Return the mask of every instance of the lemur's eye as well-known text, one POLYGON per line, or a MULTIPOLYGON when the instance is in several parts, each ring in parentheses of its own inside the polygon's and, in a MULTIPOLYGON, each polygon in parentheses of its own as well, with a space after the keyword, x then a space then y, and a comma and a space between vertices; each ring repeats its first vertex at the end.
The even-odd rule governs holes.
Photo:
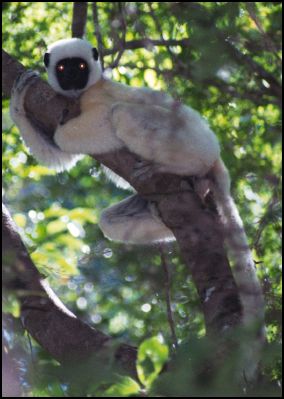
POLYGON ((80 63, 79 64, 79 68, 80 70, 84 70, 86 68, 86 64, 82 62, 80 63))
POLYGON ((60 64, 57 66, 57 70, 61 72, 64 71, 64 65, 62 64, 60 64))

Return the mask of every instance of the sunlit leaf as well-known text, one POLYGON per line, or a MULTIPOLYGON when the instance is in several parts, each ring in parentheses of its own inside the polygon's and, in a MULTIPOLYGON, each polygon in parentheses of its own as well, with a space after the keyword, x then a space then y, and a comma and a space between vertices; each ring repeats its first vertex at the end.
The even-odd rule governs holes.
POLYGON ((159 374, 168 358, 169 353, 168 346, 160 342, 160 341, 157 337, 153 337, 144 341, 139 347, 138 351, 137 368, 137 372, 140 380, 145 386, 150 387, 153 382, 159 374))
POLYGON ((118 382, 106 390, 102 396, 105 397, 127 397, 139 394, 140 388, 139 384, 136 381, 129 377, 120 377, 118 382))

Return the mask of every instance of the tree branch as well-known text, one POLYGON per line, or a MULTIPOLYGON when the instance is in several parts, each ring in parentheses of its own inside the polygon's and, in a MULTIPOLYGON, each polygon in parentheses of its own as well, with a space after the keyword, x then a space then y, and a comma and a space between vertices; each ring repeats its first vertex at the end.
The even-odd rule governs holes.
POLYGON ((99 25, 98 9, 97 2, 92 2, 93 17, 95 29, 95 35, 97 39, 98 50, 100 58, 101 66, 102 66, 102 70, 104 70, 104 56, 106 55, 104 49, 101 32, 100 23, 99 25))
MULTIPOLYGON (((27 113, 31 120, 35 122, 37 126, 41 126, 47 137, 52 138, 56 127, 62 119, 62 115, 68 114, 66 121, 79 115, 80 113, 80 108, 79 101, 65 97, 54 92, 48 84, 39 77, 33 86, 28 90, 25 103, 27 113)), ((2 49, 2 89, 5 96, 10 97, 13 84, 19 75, 23 73, 26 69, 23 65, 2 49)))
MULTIPOLYGON (((124 45, 125 50, 133 50, 141 48, 151 49, 156 46, 166 46, 164 47, 173 46, 188 46, 190 42, 189 39, 185 39, 177 40, 174 39, 164 40, 145 38, 130 41, 126 41, 124 45)), ((111 48, 113 49, 105 49, 104 51, 104 55, 111 55, 117 52, 119 52, 120 48, 119 46, 115 47, 111 48)))
MULTIPOLYGON (((266 93, 278 98, 277 106, 282 100, 282 86, 272 74, 267 71, 260 65, 247 55, 244 54, 236 48, 233 44, 222 38, 224 41, 229 52, 235 60, 239 63, 246 64, 252 72, 256 73, 258 78, 266 80, 270 86, 264 88, 266 93)), ((156 40, 147 38, 143 38, 138 40, 126 41, 124 44, 124 50, 134 50, 138 49, 143 48, 150 50, 156 46, 165 46, 167 49, 171 46, 176 46, 187 47, 190 45, 190 41, 188 38, 177 40, 173 39, 165 40, 164 39, 156 40)), ((121 51, 120 46, 116 46, 111 49, 105 49, 104 52, 105 56, 114 54, 121 51)), ((256 92, 255 96, 252 91, 251 95, 247 95, 247 98, 253 101, 260 101, 256 92)), ((114 67, 116 66, 111 64, 110 67, 114 67)))
POLYGON ((73 4, 73 8, 72 29, 72 37, 78 38, 82 38, 84 36, 86 24, 87 16, 87 12, 88 2, 74 2, 73 4))
POLYGON ((167 174, 157 174, 142 182, 136 180, 131 172, 137 163, 137 156, 131 153, 126 148, 113 153, 94 155, 95 159, 102 163, 129 182, 141 196, 156 204, 163 221, 173 232, 177 240, 183 259, 188 267, 190 273, 197 288, 204 316, 207 333, 223 335, 223 328, 233 328, 241 322, 241 306, 239 300, 238 291, 228 262, 223 244, 223 229, 217 214, 212 208, 212 204, 209 208, 205 207, 198 195, 191 189, 188 182, 186 190, 184 178, 179 176, 167 174))
MULTIPOLYGON (((209 202, 206 207, 198 195, 191 189, 191 179, 169 174, 157 175, 142 181, 135 179, 132 172, 137 162, 137 156, 125 149, 112 153, 93 156, 98 160, 128 181, 137 191, 140 195, 155 203, 165 224, 172 230, 176 237, 184 260, 196 286, 204 315, 207 334, 220 337, 240 323, 242 312, 237 288, 224 250, 222 228, 217 213, 209 202)), ((97 341, 92 334, 89 327, 61 312, 49 301, 45 302, 43 308, 38 309, 31 298, 26 309, 25 320, 25 325, 37 339, 41 338, 44 346, 44 337, 38 337, 37 333, 41 323, 45 326, 49 325, 51 320, 57 332, 59 328, 57 324, 63 321, 64 329, 72 330, 78 328, 82 329, 82 334, 87 340, 75 339, 71 333, 60 345, 64 345, 64 353, 68 355, 68 345, 72 347, 76 343, 84 351, 97 346, 97 341)), ((50 104, 48 98, 43 98, 40 105, 37 100, 45 84, 39 80, 38 86, 34 87, 27 95, 25 105, 28 112, 44 126, 49 119, 49 128, 54 132, 59 121, 52 117, 54 113, 61 115, 66 105, 60 97, 57 103, 50 104)), ((50 346, 52 339, 57 344, 56 334, 51 330, 47 338, 50 346)), ((53 346, 50 351, 57 356, 59 351, 53 346)), ((99 333, 100 343, 103 344, 106 338, 99 333)), ((63 357, 62 346, 59 355, 63 357)))
POLYGON ((174 349, 178 349, 178 342, 175 329, 174 317, 173 316, 171 304, 171 292, 170 294, 171 282, 170 269, 167 258, 168 257, 167 252, 166 254, 162 245, 160 245, 160 249, 161 263, 164 271, 165 279, 165 294, 166 298, 167 314, 168 321, 172 337, 172 340, 174 349))
POLYGON ((126 38, 127 27, 125 19, 125 11, 123 3, 119 2, 118 1, 119 13, 120 27, 122 31, 122 35, 118 40, 118 46, 120 49, 115 59, 111 64, 109 67, 112 68, 116 68, 119 64, 119 62, 125 50, 125 46, 126 38))
POLYGON ((3 94, 7 97, 10 97, 14 81, 15 81, 17 77, 25 71, 25 67, 14 58, 7 53, 6 51, 2 49, 2 90, 3 94))
POLYGON ((280 66, 280 64, 282 60, 280 58, 275 44, 268 34, 265 32, 260 20, 256 14, 256 6, 254 2, 247 2, 246 5, 247 10, 250 17, 252 19, 260 33, 263 39, 266 49, 273 54, 276 58, 280 66))
MULTIPOLYGON (((2 206, 3 267, 6 273, 4 283, 6 287, 21 290, 21 318, 24 326, 34 339, 56 359, 63 364, 75 364, 79 361, 85 361, 94 355, 110 349, 111 337, 91 327, 77 318, 63 304, 40 274, 33 263, 18 233, 15 225, 6 207, 2 206)), ((136 376, 136 348, 125 344, 119 344, 114 353, 114 359, 119 366, 133 376, 136 376)), ((110 356, 111 351, 105 353, 110 356)))
POLYGON ((252 72, 256 73, 258 78, 266 80, 269 84, 271 86, 267 88, 266 91, 269 92, 275 96, 281 101, 282 99, 282 86, 273 75, 264 69, 261 65, 256 62, 250 57, 248 55, 244 54, 234 46, 234 44, 226 40, 226 46, 229 52, 238 63, 243 63, 247 65, 252 72))

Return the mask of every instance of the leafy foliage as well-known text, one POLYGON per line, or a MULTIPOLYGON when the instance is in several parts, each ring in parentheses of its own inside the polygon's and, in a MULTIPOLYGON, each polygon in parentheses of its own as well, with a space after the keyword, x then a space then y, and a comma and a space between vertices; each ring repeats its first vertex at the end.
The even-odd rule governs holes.
MULTIPOLYGON (((280 227, 281 125, 279 99, 281 32, 281 2, 240 3, 223 2, 100 2, 98 6, 103 45, 106 49, 119 48, 116 53, 108 53, 104 58, 106 74, 121 82, 134 86, 147 86, 168 91, 172 95, 200 111, 210 122, 221 143, 223 158, 231 173, 233 190, 252 245, 259 275, 262 279, 267 305, 266 318, 269 344, 263 357, 263 383, 256 394, 277 395, 281 372, 279 355, 281 296, 281 232, 280 227), (115 66, 121 43, 137 41, 142 39, 157 39, 166 44, 155 46, 145 40, 139 48, 125 50, 115 66), (188 37, 187 45, 166 45, 169 39, 181 40, 188 37)), ((14 218, 35 262, 64 302, 81 318, 117 338, 137 344, 146 339, 140 346, 137 367, 140 384, 126 376, 117 376, 102 385, 72 385, 71 379, 58 373, 60 367, 34 343, 32 361, 27 338, 25 343, 18 337, 22 350, 18 353, 22 366, 23 390, 30 396, 81 396, 100 393, 104 396, 143 396, 150 389, 157 395, 176 396, 182 393, 201 395, 207 390, 195 386, 191 377, 208 344, 204 340, 204 326, 194 286, 178 255, 175 246, 169 248, 172 265, 172 305, 179 342, 184 342, 190 335, 195 341, 180 348, 177 357, 178 369, 158 375, 168 357, 167 346, 154 337, 160 336, 171 347, 171 337, 166 315, 165 290, 157 248, 144 248, 128 247, 109 242, 103 237, 97 225, 100 212, 105 207, 125 197, 125 193, 108 182, 93 159, 85 157, 73 170, 58 175, 37 163, 23 144, 9 117, 8 100, 3 101, 3 169, 5 202, 12 211, 14 218), (31 367, 34 360, 38 367, 31 367)), ((70 35, 72 2, 5 2, 3 6, 3 42, 7 51, 28 67, 44 72, 42 57, 47 44, 70 35)), ((222 391, 229 395, 231 384, 224 373, 221 379, 210 385, 212 395, 222 391)), ((7 311, 17 317, 19 313, 15 296, 6 297, 7 311)), ((89 12, 86 37, 95 45, 93 22, 89 12)), ((225 365, 230 369, 234 363, 233 359, 225 365)), ((91 374, 98 370, 89 368, 91 374)), ((11 348, 16 340, 10 340, 11 348)))

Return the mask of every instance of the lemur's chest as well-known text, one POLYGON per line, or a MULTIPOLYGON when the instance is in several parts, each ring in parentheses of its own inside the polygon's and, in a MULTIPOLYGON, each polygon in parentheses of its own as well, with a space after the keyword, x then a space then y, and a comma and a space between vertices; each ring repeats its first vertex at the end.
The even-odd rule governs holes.
POLYGON ((105 102, 93 101, 90 103, 84 103, 81 107, 81 114, 77 117, 72 119, 65 124, 58 127, 55 133, 54 139, 57 145, 64 151, 74 153, 91 154, 111 152, 122 147, 123 145, 122 141, 115 135, 115 131, 112 122, 112 108, 111 103, 105 102))

